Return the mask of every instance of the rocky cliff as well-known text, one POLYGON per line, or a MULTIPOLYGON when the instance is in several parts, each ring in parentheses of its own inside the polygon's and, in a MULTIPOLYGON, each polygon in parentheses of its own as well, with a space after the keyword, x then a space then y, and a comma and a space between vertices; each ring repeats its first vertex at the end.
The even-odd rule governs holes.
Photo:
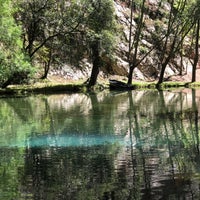
MULTIPOLYGON (((154 0, 149 0, 145 2, 144 24, 138 52, 138 59, 141 59, 145 53, 155 45, 155 33, 160 29, 166 29, 167 27, 166 20, 166 13, 170 11, 170 4, 166 2, 161 4, 160 5, 160 1, 154 0)), ((120 72, 122 71, 121 68, 127 72, 129 67, 127 60, 128 50, 129 33, 130 25, 130 10, 129 5, 127 5, 126 1, 116 0, 115 3, 115 10, 118 21, 122 29, 122 33, 121 38, 118 44, 118 48, 116 50, 116 54, 117 64, 115 67, 115 71, 120 72)), ((140 64, 134 71, 134 75, 133 79, 150 80, 154 80, 158 78, 159 74, 159 62, 157 54, 156 47, 140 64)), ((165 79, 170 79, 171 76, 178 75, 181 73, 186 73, 191 70, 192 67, 190 61, 189 63, 188 55, 179 55, 173 58, 168 65, 166 69, 165 75, 165 79)), ((134 36, 134 32, 137 27, 137 23, 139 12, 136 7, 133 14, 133 38, 134 36)), ((127 75, 124 73, 117 73, 121 75, 127 75)))
MULTIPOLYGON (((105 65, 101 68, 100 77, 106 77, 113 76, 117 75, 126 79, 129 69, 128 57, 129 49, 129 38, 131 15, 131 11, 128 4, 126 0, 115 0, 114 2, 116 18, 118 23, 119 32, 116 49, 115 50, 115 56, 113 60, 107 57, 103 58, 105 65)), ((147 0, 145 6, 144 21, 144 25, 142 30, 142 34, 139 46, 138 53, 138 59, 141 59, 145 53, 146 54, 155 44, 155 33, 158 29, 162 29, 166 28, 165 19, 166 12, 170 12, 170 6, 167 2, 160 4, 160 1, 154 0, 147 0)), ((154 49, 148 55, 139 65, 134 71, 133 79, 140 80, 157 80, 159 73, 159 62, 156 49, 154 49)), ((75 79, 86 78, 90 76, 92 64, 85 57, 80 64, 81 68, 77 68, 77 66, 68 65, 66 64, 62 66, 62 70, 52 70, 50 75, 60 75, 66 79, 75 79)), ((173 58, 166 68, 165 77, 167 80, 173 75, 177 75, 181 72, 186 72, 191 69, 191 65, 187 57, 181 56, 183 57, 178 56, 173 58)), ((132 38, 134 37, 134 33, 137 27, 138 17, 140 13, 136 5, 133 15, 133 21, 132 38)))

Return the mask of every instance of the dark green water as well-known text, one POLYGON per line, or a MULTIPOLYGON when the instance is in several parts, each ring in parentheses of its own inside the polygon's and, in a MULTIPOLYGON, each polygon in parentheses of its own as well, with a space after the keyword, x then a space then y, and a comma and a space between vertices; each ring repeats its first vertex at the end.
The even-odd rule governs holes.
POLYGON ((103 92, 98 94, 70 94, 43 96, 35 96, 19 98, 0 98, 0 199, 5 200, 103 200, 110 199, 114 200, 167 199, 200 199, 200 145, 199 128, 200 90, 189 90, 166 92, 150 91, 136 91, 120 93, 103 92))

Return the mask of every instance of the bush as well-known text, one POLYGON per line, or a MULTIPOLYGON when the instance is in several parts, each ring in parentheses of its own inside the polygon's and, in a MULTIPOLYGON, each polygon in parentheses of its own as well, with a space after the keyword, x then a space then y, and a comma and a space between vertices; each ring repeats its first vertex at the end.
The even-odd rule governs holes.
MULTIPOLYGON (((10 0, 0 0, 0 33, 1 31, 0 38, 0 87, 5 87, 10 82, 12 82, 12 79, 16 79, 15 74, 21 74, 21 72, 27 72, 31 73, 32 69, 32 68, 22 51, 21 29, 21 27, 16 24, 13 16, 14 14, 14 9, 12 6, 12 1, 10 0)), ((19 80, 19 78, 21 76, 17 76, 19 80)))

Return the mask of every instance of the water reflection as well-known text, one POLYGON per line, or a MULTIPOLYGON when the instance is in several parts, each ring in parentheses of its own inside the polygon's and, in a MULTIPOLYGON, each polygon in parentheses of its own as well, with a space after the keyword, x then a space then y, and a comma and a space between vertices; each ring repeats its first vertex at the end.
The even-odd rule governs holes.
POLYGON ((178 91, 135 91, 120 93, 105 92, 97 94, 72 94, 29 97, 23 98, 6 98, 0 99, 0 172, 1 176, 0 187, 0 199, 38 199, 60 199, 135 199, 200 199, 200 166, 199 143, 199 110, 200 90, 188 90, 178 91))

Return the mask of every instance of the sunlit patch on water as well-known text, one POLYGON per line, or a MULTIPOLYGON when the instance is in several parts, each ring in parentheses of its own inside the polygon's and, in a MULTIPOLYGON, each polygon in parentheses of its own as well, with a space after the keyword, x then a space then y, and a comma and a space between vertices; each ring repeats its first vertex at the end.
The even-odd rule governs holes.
MULTIPOLYGON (((128 139, 123 136, 113 135, 112 136, 108 135, 102 135, 104 136, 98 135, 73 135, 64 134, 60 135, 41 135, 33 137, 31 137, 23 141, 18 141, 16 142, 11 140, 7 145, 9 147, 30 147, 28 148, 35 147, 84 147, 99 146, 97 145, 117 144, 123 146, 127 146, 131 145, 130 141, 131 140, 126 140, 128 139)), ((134 143, 132 145, 135 145, 135 141, 134 143)))

